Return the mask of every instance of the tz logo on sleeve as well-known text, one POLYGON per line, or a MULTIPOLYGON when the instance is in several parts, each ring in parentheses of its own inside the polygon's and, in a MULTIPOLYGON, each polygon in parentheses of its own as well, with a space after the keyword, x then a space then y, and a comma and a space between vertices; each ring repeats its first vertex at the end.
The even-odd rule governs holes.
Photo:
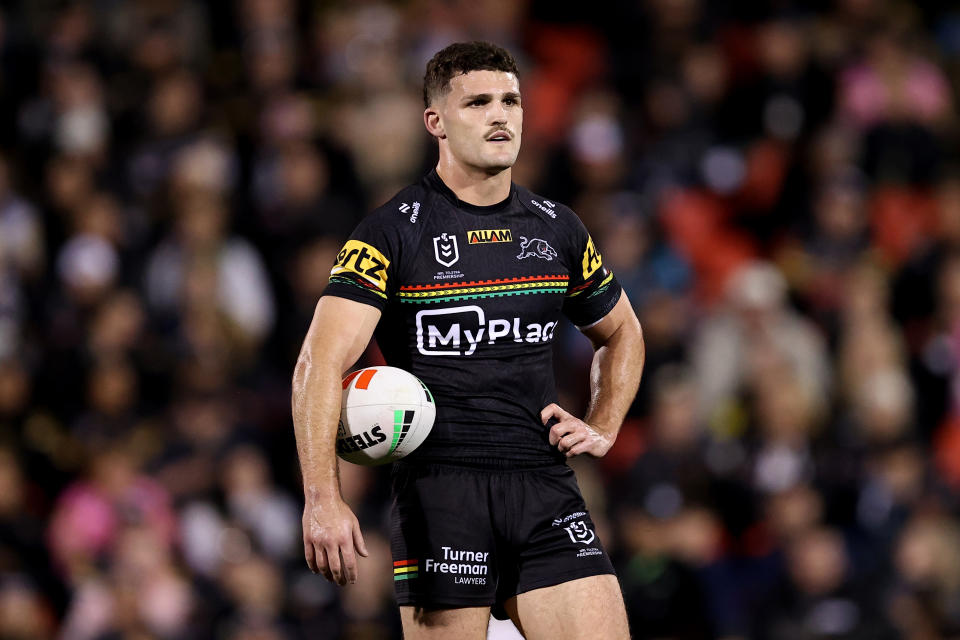
POLYGON ((583 279, 586 280, 602 265, 602 259, 600 254, 597 250, 590 236, 588 236, 588 241, 583 255, 582 264, 582 271, 583 279))
POLYGON ((366 243, 356 240, 348 240, 337 256, 331 275, 335 275, 347 272, 353 273, 361 277, 375 286, 381 291, 386 291, 387 276, 386 271, 390 263, 382 253, 374 247, 366 243))

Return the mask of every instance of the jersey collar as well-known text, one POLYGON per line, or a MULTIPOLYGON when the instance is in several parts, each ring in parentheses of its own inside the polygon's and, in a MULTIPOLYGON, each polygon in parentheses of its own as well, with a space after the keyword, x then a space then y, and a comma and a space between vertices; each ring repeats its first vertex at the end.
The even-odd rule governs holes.
POLYGON ((485 214, 496 213, 505 210, 510 204, 514 197, 516 188, 514 182, 511 182, 510 191, 507 197, 500 202, 490 205, 483 206, 471 204, 461 200, 455 194, 443 181, 437 173, 435 168, 425 178, 428 185, 447 199, 456 207, 465 211, 477 214, 485 214))

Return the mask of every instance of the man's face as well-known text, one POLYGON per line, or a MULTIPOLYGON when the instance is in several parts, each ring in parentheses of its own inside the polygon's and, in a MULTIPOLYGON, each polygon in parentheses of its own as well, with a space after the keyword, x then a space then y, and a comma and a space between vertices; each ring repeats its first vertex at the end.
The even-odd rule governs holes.
POLYGON ((494 174, 509 168, 515 163, 520 149, 523 113, 517 77, 512 73, 482 70, 459 75, 450 80, 450 91, 437 99, 431 108, 438 114, 451 153, 456 161, 467 167, 482 170, 494 174))

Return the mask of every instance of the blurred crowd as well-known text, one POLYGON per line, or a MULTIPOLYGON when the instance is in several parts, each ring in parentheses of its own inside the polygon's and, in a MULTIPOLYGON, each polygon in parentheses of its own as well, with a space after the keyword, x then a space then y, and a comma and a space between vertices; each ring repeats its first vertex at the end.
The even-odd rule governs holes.
MULTIPOLYGON (((526 127, 515 180, 578 211, 638 310, 648 347, 644 383, 616 445, 606 459, 573 462, 599 531, 618 568, 635 639, 932 640, 960 637, 960 10, 949 3, 843 0, 708 3, 704 0, 613 0, 592 5, 536 0, 436 0, 384 1, 8 0, 0 11, 0 638, 7 640, 270 640, 399 638, 386 529, 388 470, 341 465, 343 493, 360 517, 370 553, 357 584, 340 590, 307 571, 300 538, 301 490, 289 409, 290 377, 301 342, 339 246, 362 215, 429 170, 437 152, 421 126, 420 79, 431 54, 453 41, 484 38, 507 47, 519 58, 526 127)), ((591 350, 588 342, 568 326, 557 334, 556 362, 564 407, 584 410, 591 350)), ((361 362, 380 361, 374 345, 361 362)))

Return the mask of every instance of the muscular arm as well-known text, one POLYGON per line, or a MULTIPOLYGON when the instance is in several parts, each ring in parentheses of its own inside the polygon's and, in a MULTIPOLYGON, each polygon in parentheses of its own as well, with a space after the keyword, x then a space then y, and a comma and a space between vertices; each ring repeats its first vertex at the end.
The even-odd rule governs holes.
POLYGON ((582 421, 555 404, 551 404, 542 411, 541 416, 545 424, 552 416, 559 420, 550 430, 550 442, 569 457, 585 453, 597 457, 604 456, 613 444, 628 410, 636 394, 643 369, 645 354, 641 326, 624 292, 613 309, 597 324, 583 331, 593 344, 595 351, 590 375, 591 397, 586 416, 582 421))
POLYGON ((365 557, 366 550, 356 517, 341 498, 337 470, 335 447, 336 431, 339 419, 342 375, 361 355, 369 342, 380 316, 380 311, 374 307, 342 298, 325 296, 319 302, 299 356, 293 376, 292 409, 295 433, 304 486, 305 506, 303 520, 305 557, 311 569, 340 584, 356 581, 357 571, 354 549, 365 557))

